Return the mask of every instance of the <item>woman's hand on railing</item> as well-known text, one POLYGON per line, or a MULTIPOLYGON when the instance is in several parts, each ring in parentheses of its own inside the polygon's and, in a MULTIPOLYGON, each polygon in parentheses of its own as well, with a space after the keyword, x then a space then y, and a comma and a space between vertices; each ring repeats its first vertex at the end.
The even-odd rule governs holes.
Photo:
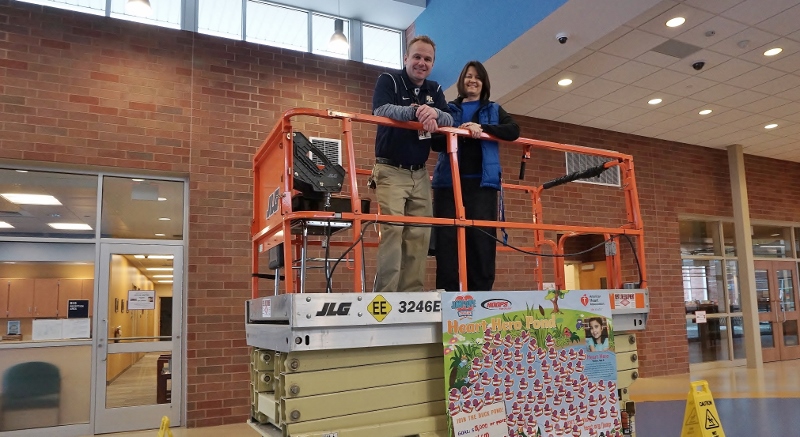
POLYGON ((467 129, 470 133, 471 137, 476 139, 480 137, 483 132, 480 124, 470 122, 461 124, 458 128, 467 129))

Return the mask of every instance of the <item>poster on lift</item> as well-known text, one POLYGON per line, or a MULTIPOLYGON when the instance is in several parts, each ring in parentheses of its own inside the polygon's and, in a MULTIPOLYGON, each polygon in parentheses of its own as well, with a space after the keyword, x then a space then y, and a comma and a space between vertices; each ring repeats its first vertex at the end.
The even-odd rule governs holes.
POLYGON ((616 385, 616 359, 614 351, 613 330, 608 290, 575 290, 568 291, 493 292, 441 293, 446 398, 451 435, 461 437, 537 437, 560 436, 585 437, 622 437, 616 385))

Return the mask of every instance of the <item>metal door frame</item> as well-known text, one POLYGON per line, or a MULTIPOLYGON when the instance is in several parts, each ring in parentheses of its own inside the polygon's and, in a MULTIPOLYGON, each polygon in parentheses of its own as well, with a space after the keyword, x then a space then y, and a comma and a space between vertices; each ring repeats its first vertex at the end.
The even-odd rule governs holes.
POLYGON ((168 416, 172 426, 182 425, 183 393, 183 333, 184 259, 184 248, 182 242, 115 243, 111 242, 100 242, 99 247, 100 257, 98 265, 97 286, 98 293, 95 306, 94 341, 94 393, 93 424, 95 434, 158 428, 162 417, 168 416), (150 254, 173 255, 173 299, 172 340, 155 342, 108 343, 109 298, 108 291, 110 280, 111 255, 131 255, 143 253, 150 254), (172 353, 171 376, 172 384, 171 401, 166 404, 112 408, 106 408, 106 387, 107 357, 109 353, 128 353, 131 352, 168 352, 172 353))

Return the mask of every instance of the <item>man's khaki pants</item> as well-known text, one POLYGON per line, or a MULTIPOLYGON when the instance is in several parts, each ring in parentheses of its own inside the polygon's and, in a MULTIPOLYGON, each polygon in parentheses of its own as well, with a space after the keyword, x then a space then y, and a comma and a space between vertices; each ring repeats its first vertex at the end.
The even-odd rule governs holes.
MULTIPOLYGON (((430 236, 430 227, 383 225, 381 227, 381 237, 378 250, 378 262, 376 292, 423 291, 430 236)), ((372 172, 376 183, 376 194, 381 214, 432 217, 431 190, 430 179, 426 168, 414 171, 406 170, 382 164, 376 164, 372 172)))

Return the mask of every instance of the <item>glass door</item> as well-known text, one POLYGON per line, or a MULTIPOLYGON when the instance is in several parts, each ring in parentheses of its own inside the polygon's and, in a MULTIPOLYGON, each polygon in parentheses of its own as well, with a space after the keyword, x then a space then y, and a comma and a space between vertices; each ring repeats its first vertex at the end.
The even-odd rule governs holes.
POLYGON ((95 417, 95 434, 158 428, 162 417, 169 416, 172 426, 180 425, 182 400, 181 383, 182 275, 183 269, 182 246, 134 244, 103 244, 101 250, 96 330, 95 417))
POLYGON ((754 262, 759 319, 759 331, 761 337, 763 360, 765 362, 800 358, 800 343, 798 333, 798 283, 796 266, 794 262, 770 261, 757 261, 754 262))

